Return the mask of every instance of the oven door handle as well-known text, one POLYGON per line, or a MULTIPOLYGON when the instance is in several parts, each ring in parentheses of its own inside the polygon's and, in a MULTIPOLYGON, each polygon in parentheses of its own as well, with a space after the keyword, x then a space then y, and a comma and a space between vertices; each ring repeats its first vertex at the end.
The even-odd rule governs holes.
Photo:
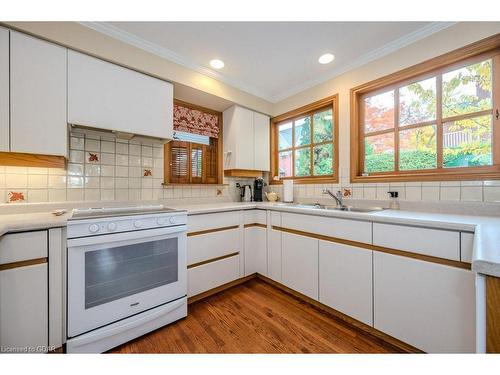
POLYGON ((143 325, 177 309, 186 305, 186 298, 184 297, 176 301, 171 302, 162 307, 158 307, 154 313, 146 314, 137 319, 124 323, 120 321, 112 324, 108 328, 103 327, 95 332, 90 332, 79 337, 72 338, 72 346, 83 346, 90 343, 108 338, 108 337, 125 332, 138 326, 143 325))
POLYGON ((154 237, 159 237, 177 234, 178 233, 182 234, 187 231, 187 225, 178 225, 178 226, 158 228, 148 229, 137 231, 116 233, 110 234, 96 235, 96 236, 68 239, 67 244, 68 247, 76 247, 100 244, 106 244, 119 242, 123 242, 129 240, 139 240, 144 239, 150 240, 154 237))

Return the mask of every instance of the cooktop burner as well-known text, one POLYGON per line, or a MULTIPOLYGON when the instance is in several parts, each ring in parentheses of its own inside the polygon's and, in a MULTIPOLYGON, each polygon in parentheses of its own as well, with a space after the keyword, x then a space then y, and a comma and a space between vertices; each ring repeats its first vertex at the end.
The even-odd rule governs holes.
POLYGON ((71 220, 110 217, 123 216, 138 215, 175 212, 179 212, 181 210, 166 207, 162 205, 143 205, 139 206, 108 207, 77 208, 73 210, 73 214, 71 220))

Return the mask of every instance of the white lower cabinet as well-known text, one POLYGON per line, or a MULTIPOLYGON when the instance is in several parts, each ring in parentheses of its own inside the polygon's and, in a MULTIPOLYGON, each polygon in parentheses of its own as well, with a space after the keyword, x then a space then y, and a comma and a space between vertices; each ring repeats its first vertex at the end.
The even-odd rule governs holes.
POLYGON ((267 229, 259 226, 252 226, 244 229, 244 243, 245 265, 245 276, 247 276, 256 273, 267 276, 267 229))
POLYGON ((3 352, 46 352, 48 343, 48 265, 43 264, 8 269, 0 271, 0 346, 3 352))
POLYGON ((282 232, 282 283, 288 287, 305 295, 316 300, 318 299, 318 240, 313 238, 282 232))
POLYGON ((194 296, 209 290, 238 279, 240 276, 240 255, 235 255, 230 257, 208 263, 188 269, 188 297, 194 296))
POLYGON ((372 283, 372 251, 356 247, 330 242, 319 240, 319 301, 324 304, 332 308, 356 319, 368 325, 373 326, 372 283))
POLYGON ((475 298, 474 275, 471 271, 379 252, 374 252, 373 274, 374 278, 374 324, 375 328, 429 353, 466 353, 475 351, 475 298))
POLYGON ((63 286, 65 282, 63 275, 65 245, 66 241, 63 229, 59 228, 54 229, 7 234, 0 236, 0 352, 46 352, 51 348, 58 348, 62 346, 65 336, 63 318, 66 309, 64 303, 63 286))
POLYGON ((240 252, 240 235, 239 228, 235 228, 225 230, 187 237, 187 266, 235 253, 240 252))
POLYGON ((282 282, 282 232, 274 229, 268 229, 268 272, 267 276, 273 280, 278 282, 282 282))
POLYGON ((235 280, 243 276, 243 238, 241 222, 241 213, 236 211, 194 215, 188 216, 187 262, 188 266, 188 297, 194 296, 235 280))

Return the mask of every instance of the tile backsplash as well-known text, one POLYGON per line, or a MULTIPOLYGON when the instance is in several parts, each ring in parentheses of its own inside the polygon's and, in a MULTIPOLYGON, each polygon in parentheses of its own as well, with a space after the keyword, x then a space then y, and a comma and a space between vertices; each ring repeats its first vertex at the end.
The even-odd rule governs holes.
MULTIPOLYGON (((239 190, 235 186, 237 182, 244 184, 252 184, 253 179, 224 178, 224 185, 196 186, 163 186, 163 144, 149 139, 134 138, 129 141, 115 138, 111 133, 72 128, 69 141, 70 148, 67 169, 45 168, 11 167, 0 166, 0 203, 19 202, 110 201, 200 198, 239 201, 239 190)), ((323 188, 328 188, 334 191, 341 190, 354 199, 379 200, 388 200, 387 191, 399 191, 399 200, 435 202, 439 201, 452 202, 500 202, 500 181, 458 181, 350 184, 348 168, 340 168, 340 184, 295 184, 294 189, 294 198, 297 202, 305 198, 326 198, 322 193, 323 188)), ((266 187, 266 191, 276 191, 282 198, 282 190, 280 184, 266 187)))
POLYGON ((134 138, 129 141, 116 138, 110 133, 73 128, 70 134, 69 145, 69 157, 67 169, 16 167, 0 166, 0 203, 15 202, 28 202, 98 201, 127 200, 133 201, 142 200, 193 198, 210 198, 230 200, 239 200, 239 191, 235 186, 236 182, 249 183, 247 180, 225 179, 225 185, 197 186, 163 186, 163 144, 149 139, 134 138))
MULTIPOLYGON (((327 188, 335 192, 339 190, 352 193, 350 198, 356 199, 377 200, 388 200, 388 191, 399 191, 399 200, 414 201, 424 201, 431 202, 435 201, 478 202, 500 202, 500 180, 492 181, 455 181, 431 182, 365 183, 358 183, 352 184, 349 180, 348 171, 341 170, 340 184, 294 184, 294 200, 299 200, 305 198, 323 198, 328 197, 322 194, 322 189, 327 188)), ((280 197, 282 196, 282 189, 280 185, 272 185, 266 190, 277 192, 280 197)))

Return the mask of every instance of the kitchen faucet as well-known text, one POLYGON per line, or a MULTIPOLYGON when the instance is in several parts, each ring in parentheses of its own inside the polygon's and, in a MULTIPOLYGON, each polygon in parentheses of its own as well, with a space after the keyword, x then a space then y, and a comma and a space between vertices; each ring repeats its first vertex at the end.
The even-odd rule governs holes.
POLYGON ((323 188, 323 194, 327 194, 331 196, 334 200, 335 199, 337 207, 341 209, 343 209, 346 207, 343 203, 343 197, 341 191, 337 191, 337 194, 332 193, 330 190, 325 188, 324 190, 323 188))

